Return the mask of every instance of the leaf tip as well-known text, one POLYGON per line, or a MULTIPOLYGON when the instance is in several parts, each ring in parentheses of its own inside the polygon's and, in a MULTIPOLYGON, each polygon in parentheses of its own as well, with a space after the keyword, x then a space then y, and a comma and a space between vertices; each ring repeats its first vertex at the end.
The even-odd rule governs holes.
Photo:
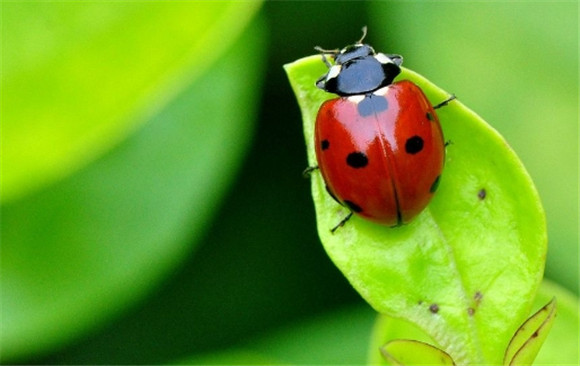
POLYGON ((531 365, 535 359, 549 332, 552 326, 557 313, 557 301, 555 296, 551 301, 526 320, 517 330, 511 340, 506 349, 504 359, 504 365, 531 365))

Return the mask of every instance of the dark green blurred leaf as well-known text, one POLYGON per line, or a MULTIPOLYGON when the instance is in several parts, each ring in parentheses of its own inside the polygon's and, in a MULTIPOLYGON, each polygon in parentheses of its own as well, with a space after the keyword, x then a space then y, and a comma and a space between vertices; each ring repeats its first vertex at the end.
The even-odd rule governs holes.
MULTIPOLYGON (((320 238, 328 254, 357 290, 377 311, 394 317, 408 319, 433 336, 437 344, 459 364, 472 363, 500 363, 507 343, 517 328, 526 317, 535 292, 542 278, 547 242, 544 215, 540 200, 532 182, 518 158, 499 134, 460 102, 455 101, 438 112, 446 138, 454 143, 447 149, 446 165, 439 190, 428 208, 410 224, 396 228, 387 228, 355 217, 333 235, 329 230, 348 212, 328 195, 320 174, 312 174, 312 187, 320 238)), ((316 165, 313 148, 314 121, 320 104, 333 96, 316 89, 313 82, 327 70, 319 56, 312 56, 285 66, 302 111, 310 166, 316 165)), ((399 78, 411 80, 421 87, 433 105, 443 100, 449 95, 417 74, 405 69, 399 78)))
POLYGON ((93 163, 61 182, 18 201, 5 204, 2 208, 2 252, 0 277, 2 281, 2 334, 1 343, 3 360, 10 360, 53 347, 114 314, 148 290, 191 249, 191 244, 204 230, 221 196, 234 175, 252 135, 262 67, 264 31, 260 22, 246 32, 221 59, 134 135, 93 163))
POLYGON ((271 332, 262 337, 248 341, 242 346, 211 354, 189 358, 179 363, 186 364, 221 364, 225 365, 250 364, 336 365, 351 365, 364 364, 366 356, 370 331, 375 313, 367 306, 335 311, 271 332))
POLYGON ((3 33, 2 117, 2 201, 13 200, 66 176, 100 155, 122 140, 142 123, 155 114, 193 79, 200 76, 228 47, 259 7, 260 1, 251 2, 6 2, 2 8, 3 33))

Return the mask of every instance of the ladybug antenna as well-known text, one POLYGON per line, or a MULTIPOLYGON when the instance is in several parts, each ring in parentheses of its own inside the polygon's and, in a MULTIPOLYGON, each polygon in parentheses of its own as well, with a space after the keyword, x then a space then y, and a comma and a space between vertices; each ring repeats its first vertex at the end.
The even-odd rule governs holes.
POLYGON ((355 43, 357 44, 362 44, 362 43, 365 38, 367 34, 367 27, 366 25, 362 27, 362 33, 363 33, 361 38, 355 43))
POLYGON ((315 46, 314 49, 322 54, 330 54, 334 55, 339 53, 341 51, 338 49, 323 49, 323 48, 319 46, 315 46))

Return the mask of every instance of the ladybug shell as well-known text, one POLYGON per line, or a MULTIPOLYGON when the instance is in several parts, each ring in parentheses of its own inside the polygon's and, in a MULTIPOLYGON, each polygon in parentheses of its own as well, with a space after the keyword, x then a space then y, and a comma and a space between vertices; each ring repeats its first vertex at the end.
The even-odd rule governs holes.
POLYGON ((368 94, 336 98, 323 103, 318 112, 315 130, 315 149, 320 170, 329 192, 337 201, 362 217, 384 225, 394 226, 409 222, 426 207, 437 188, 444 164, 445 154, 445 144, 441 126, 433 108, 420 88, 409 81, 400 81, 368 94))

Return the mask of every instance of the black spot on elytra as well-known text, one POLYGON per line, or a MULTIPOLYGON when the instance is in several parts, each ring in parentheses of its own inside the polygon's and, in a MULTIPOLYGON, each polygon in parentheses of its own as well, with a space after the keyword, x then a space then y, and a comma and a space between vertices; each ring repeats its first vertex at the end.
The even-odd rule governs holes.
POLYGON ((406 140, 405 147, 405 151, 410 154, 415 154, 421 151, 423 148, 424 143, 423 140, 420 136, 415 135, 406 140))
POLYGON ((364 99, 358 103, 357 108, 358 112, 360 116, 365 117, 375 114, 377 114, 383 111, 388 109, 388 104, 387 99, 383 96, 379 96, 371 94, 366 95, 364 99))
POLYGON ((329 147, 329 141, 327 139, 323 139, 325 140, 322 140, 320 144, 321 150, 327 150, 329 147))
POLYGON ((349 166, 356 169, 361 168, 363 168, 368 165, 368 159, 366 155, 364 153, 360 152, 353 152, 347 155, 346 161, 349 166))
POLYGON ((432 184, 430 188, 430 193, 435 193, 438 188, 440 181, 440 176, 437 176, 432 184))
POLYGON ((351 211, 358 213, 362 212, 362 208, 358 205, 351 201, 347 200, 345 200, 344 203, 351 211))
POLYGON ((484 200, 486 198, 486 194, 487 194, 485 189, 483 187, 478 193, 477 195, 480 200, 484 200))
POLYGON ((430 312, 434 314, 438 313, 439 309, 439 306, 436 304, 431 304, 429 307, 430 312))

